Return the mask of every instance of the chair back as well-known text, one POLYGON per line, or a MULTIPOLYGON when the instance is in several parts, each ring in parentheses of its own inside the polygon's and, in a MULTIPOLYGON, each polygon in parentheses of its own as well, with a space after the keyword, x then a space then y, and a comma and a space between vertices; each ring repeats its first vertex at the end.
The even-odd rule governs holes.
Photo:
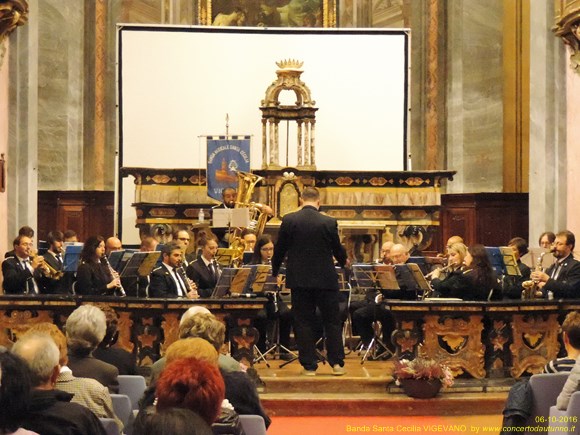
POLYGON ((557 398, 561 392, 570 372, 561 372, 559 373, 545 373, 533 375, 530 379, 530 386, 532 390, 533 400, 533 405, 532 412, 527 422, 530 427, 536 428, 539 426, 548 427, 548 419, 550 412, 550 407, 556 404, 557 398))
POLYGON ((576 391, 572 395, 569 402, 567 410, 559 410, 554 406, 550 407, 550 425, 549 423, 550 428, 549 435, 557 435, 564 433, 576 435, 580 435, 580 426, 577 421, 580 414, 580 391, 576 391))
POLYGON ((118 435, 119 433, 119 429, 114 419, 110 418, 99 418, 99 420, 104 428, 107 435, 118 435))
POLYGON ((119 389, 119 394, 127 395, 130 399, 131 405, 133 410, 139 410, 138 404, 146 389, 146 382, 144 377, 139 375, 118 375, 119 389))
POLYGON ((131 404, 130 400, 128 396, 123 394, 111 394, 112 403, 114 412, 123 424, 126 429, 132 421, 132 414, 131 404))
POLYGON ((246 435, 267 435, 265 423, 263 417, 259 415, 239 415, 239 419, 243 429, 246 435))

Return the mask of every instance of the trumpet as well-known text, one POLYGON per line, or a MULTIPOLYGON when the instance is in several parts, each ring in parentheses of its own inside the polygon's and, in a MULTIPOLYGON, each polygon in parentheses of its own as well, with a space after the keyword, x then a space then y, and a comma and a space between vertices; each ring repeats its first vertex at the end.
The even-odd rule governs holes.
POLYGON ((102 258, 105 264, 108 268, 111 275, 113 279, 118 279, 120 284, 116 287, 120 297, 125 297, 126 293, 121 283, 119 274, 113 269, 106 255, 105 254, 102 258))
POLYGON ((49 264, 48 262, 44 261, 43 260, 43 265, 46 266, 46 267, 48 271, 44 274, 49 278, 55 280, 59 280, 64 276, 64 272, 56 269, 49 264))

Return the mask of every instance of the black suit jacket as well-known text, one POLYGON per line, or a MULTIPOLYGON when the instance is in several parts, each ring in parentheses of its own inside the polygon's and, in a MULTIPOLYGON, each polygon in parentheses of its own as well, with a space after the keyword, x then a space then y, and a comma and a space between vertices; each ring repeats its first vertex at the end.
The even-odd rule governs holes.
POLYGON ((291 288, 310 288, 332 290, 338 290, 338 277, 335 269, 333 256, 343 268, 346 261, 346 252, 340 242, 337 223, 336 219, 322 214, 314 206, 304 206, 301 210, 285 215, 282 222, 272 261, 272 274, 276 276, 285 257, 287 256, 286 269, 286 287, 291 288))
POLYGON ((199 296, 203 298, 210 297, 212 294, 217 282, 217 278, 213 276, 209 268, 204 263, 203 259, 199 258, 192 263, 190 263, 186 270, 186 273, 189 278, 197 284, 199 296))
POLYGON ((27 281, 30 279, 35 279, 40 293, 44 292, 40 281, 41 275, 40 269, 35 270, 34 274, 31 273, 28 268, 24 268, 18 258, 14 257, 8 257, 2 263, 3 284, 2 284, 5 294, 27 294, 27 281))
MULTIPOLYGON (((560 271, 556 280, 550 278, 543 288, 545 292, 552 291, 555 298, 580 298, 580 262, 574 259, 572 254, 564 260, 560 271)), ((555 263, 546 270, 546 274, 550 276, 559 263, 555 263)))
POLYGON ((169 271, 165 266, 161 265, 153 270, 150 275, 149 293, 149 297, 162 298, 177 298, 178 296, 177 286, 169 271))

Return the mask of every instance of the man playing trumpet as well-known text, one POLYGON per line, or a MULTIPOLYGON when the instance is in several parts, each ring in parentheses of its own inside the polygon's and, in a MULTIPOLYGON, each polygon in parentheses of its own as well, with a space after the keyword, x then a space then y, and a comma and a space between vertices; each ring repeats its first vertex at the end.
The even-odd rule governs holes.
POLYGON ((41 280, 42 285, 45 289, 45 293, 49 294, 66 293, 65 282, 63 279, 63 258, 64 250, 63 243, 64 237, 62 231, 51 231, 47 236, 46 241, 49 245, 49 248, 43 257, 46 269, 41 280))
POLYGON ((27 294, 34 295, 44 292, 39 282, 43 272, 47 270, 44 261, 41 256, 30 257, 33 252, 33 243, 31 238, 26 236, 19 236, 13 241, 14 255, 5 259, 2 264, 3 282, 4 294, 27 294))

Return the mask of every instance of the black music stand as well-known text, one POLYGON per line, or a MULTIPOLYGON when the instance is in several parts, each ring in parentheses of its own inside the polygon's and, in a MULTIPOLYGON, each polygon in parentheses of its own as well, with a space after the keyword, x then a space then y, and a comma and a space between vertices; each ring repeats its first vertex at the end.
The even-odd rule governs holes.
POLYGON ((140 277, 145 277, 149 275, 155 266, 161 252, 152 251, 154 252, 135 252, 126 263, 120 274, 120 277, 127 293, 135 294, 139 298, 139 281, 140 277))
POLYGON ((249 287, 251 278, 252 268, 224 268, 221 272, 220 276, 212 293, 211 298, 222 298, 232 294, 240 295, 245 293, 249 287))
MULTIPOLYGON (((361 365, 364 365, 367 359, 371 358, 375 360, 392 357, 394 355, 382 340, 380 335, 383 327, 379 325, 377 311, 380 307, 383 291, 401 291, 398 283, 394 266, 382 264, 377 264, 372 267, 369 275, 374 287, 377 291, 377 296, 375 299, 373 327, 373 336, 361 359, 361 365)), ((360 354, 364 350, 361 344, 360 354)))

